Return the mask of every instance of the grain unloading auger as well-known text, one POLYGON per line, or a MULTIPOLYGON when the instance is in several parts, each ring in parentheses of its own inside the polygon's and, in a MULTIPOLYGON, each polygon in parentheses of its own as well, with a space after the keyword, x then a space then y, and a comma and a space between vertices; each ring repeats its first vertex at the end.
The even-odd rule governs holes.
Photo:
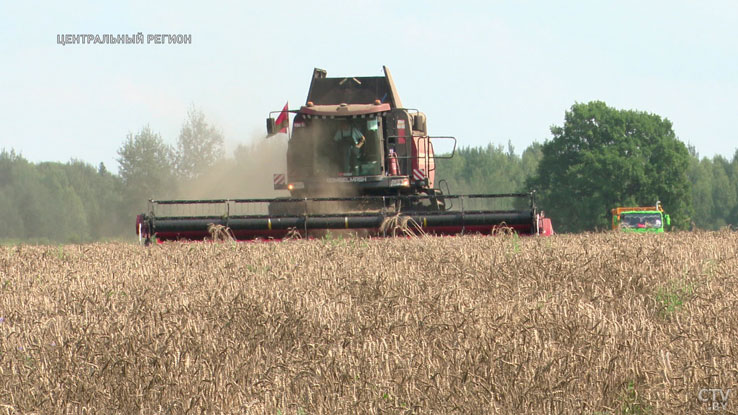
POLYGON ((268 135, 284 132, 290 134, 287 152, 287 173, 274 174, 274 189, 290 191, 290 197, 269 199, 150 201, 150 212, 137 216, 137 233, 145 240, 206 239, 215 231, 227 229, 230 236, 240 240, 265 238, 305 237, 343 230, 363 235, 382 236, 416 233, 451 235, 470 233, 490 234, 502 229, 524 234, 552 234, 550 221, 536 210, 533 193, 473 195, 448 195, 435 185, 435 160, 453 157, 456 144, 454 136, 428 136, 425 113, 403 107, 389 71, 385 66, 382 77, 327 78, 325 70, 314 70, 306 104, 295 110, 274 111, 280 118, 267 118, 268 135), (449 155, 435 156, 433 143, 443 139, 453 145, 449 155), (294 114, 292 132, 288 127, 290 113, 294 114))

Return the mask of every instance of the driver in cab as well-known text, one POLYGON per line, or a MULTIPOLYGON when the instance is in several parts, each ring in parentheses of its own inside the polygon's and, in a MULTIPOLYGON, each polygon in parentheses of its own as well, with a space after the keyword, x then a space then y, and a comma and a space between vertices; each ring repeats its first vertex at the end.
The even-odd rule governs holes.
POLYGON ((357 128, 353 127, 349 121, 344 119, 340 122, 338 131, 334 135, 333 139, 335 142, 345 146, 344 153, 343 167, 342 172, 347 173, 356 172, 361 149, 366 140, 365 137, 357 128))

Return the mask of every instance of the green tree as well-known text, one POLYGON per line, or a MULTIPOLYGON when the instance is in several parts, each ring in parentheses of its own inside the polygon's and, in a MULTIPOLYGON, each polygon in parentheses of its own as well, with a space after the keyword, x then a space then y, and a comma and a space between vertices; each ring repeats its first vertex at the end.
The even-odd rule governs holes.
MULTIPOLYGON (((738 150, 736 150, 731 161, 729 171, 729 177, 731 185, 734 191, 738 198, 738 150)), ((732 208, 727 218, 727 221, 734 229, 738 229, 738 201, 737 199, 735 204, 732 208)))
POLYGON ((711 215, 714 209, 712 173, 713 169, 712 162, 706 158, 700 160, 693 147, 690 147, 690 166, 688 172, 689 179, 691 183, 691 191, 694 211, 693 220, 696 227, 704 229, 715 229, 716 225, 711 215))
POLYGON ((535 175, 536 172, 543 155, 542 150, 542 146, 539 142, 534 142, 521 154, 521 164, 523 178, 522 182, 527 185, 527 179, 535 175))
POLYGON ((672 218, 673 224, 679 228, 688 228, 692 212, 690 185, 687 175, 689 156, 686 146, 675 137, 671 122, 657 115, 636 111, 614 109, 601 102, 596 101, 585 104, 578 103, 565 113, 565 125, 551 127, 553 138, 542 145, 542 156, 536 175, 528 181, 529 187, 538 189, 540 205, 554 221, 558 230, 573 232, 608 228, 609 222, 609 210, 616 206, 639 205, 651 205, 660 200, 672 218))
POLYGON ((731 184, 731 163, 727 161, 724 157, 717 155, 712 160, 713 171, 712 172, 712 189, 713 209, 711 213, 716 225, 715 228, 723 227, 729 223, 731 214, 736 205, 737 200, 735 187, 731 184))
POLYGON ((49 231, 54 224, 47 212, 56 206, 48 190, 42 183, 42 178, 37 167, 12 151, 8 153, 3 153, 2 159, 3 195, 8 197, 12 202, 4 206, 9 211, 10 216, 5 219, 13 223, 9 228, 4 228, 0 234, 3 238, 36 239, 48 237, 49 231))
POLYGON ((54 203, 43 204, 40 217, 44 219, 45 227, 41 229, 41 234, 37 237, 45 237, 57 241, 78 243, 90 240, 88 216, 82 201, 77 193, 77 188, 82 189, 86 184, 81 183, 78 187, 71 181, 68 172, 68 165, 56 162, 42 162, 35 167, 40 175, 40 182, 44 189, 44 199, 54 203))
POLYGON ((451 159, 440 159, 436 161, 437 171, 437 178, 446 180, 452 193, 460 194, 467 193, 502 193, 523 192, 528 190, 525 186, 527 177, 534 171, 540 158, 540 145, 536 143, 524 151, 521 157, 516 155, 512 144, 508 143, 507 149, 500 145, 494 146, 490 144, 485 147, 461 147, 451 159))
POLYGON ((125 204, 122 179, 118 176, 111 174, 101 162, 97 168, 78 160, 73 160, 62 167, 81 202, 88 225, 88 234, 85 239, 92 240, 99 240, 113 237, 130 236, 130 232, 132 219, 127 214, 123 208, 125 204))
POLYGON ((0 239, 21 239, 26 237, 26 232, 24 221, 18 201, 20 197, 15 185, 18 175, 18 169, 19 165, 28 165, 27 161, 13 151, 7 151, 3 149, 0 153, 0 239))
POLYGON ((181 130, 177 144, 176 155, 176 170, 179 177, 185 180, 191 180, 199 178, 223 158, 224 154, 224 140, 222 135, 214 126, 207 123, 204 114, 193 107, 189 110, 187 119, 181 130))
POLYGON ((176 183, 174 171, 174 153, 170 145, 165 144, 159 134, 153 133, 147 125, 137 134, 128 134, 123 144, 118 151, 119 174, 122 180, 125 195, 128 202, 128 211, 132 212, 145 208, 147 200, 154 198, 162 199, 174 196, 176 192, 176 183))
POLYGON ((99 171, 90 165, 74 160, 67 163, 49 162, 31 163, 12 152, 2 151, 0 155, 0 239, 11 240, 31 240, 37 242, 86 242, 129 234, 131 218, 121 221, 120 207, 122 198, 120 194, 121 180, 103 169, 99 171))

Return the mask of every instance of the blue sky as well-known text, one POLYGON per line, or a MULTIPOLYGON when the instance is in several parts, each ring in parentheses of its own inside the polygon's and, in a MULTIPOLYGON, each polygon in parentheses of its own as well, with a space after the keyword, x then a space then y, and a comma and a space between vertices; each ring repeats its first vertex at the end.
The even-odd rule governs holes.
POLYGON ((508 2, 488 1, 452 2, 344 1, 297 1, 192 3, 176 2, 2 2, 0 10, 0 148, 15 150, 31 161, 66 161, 76 158, 117 171, 116 152, 127 135, 148 125, 174 145, 189 107, 196 106, 223 132, 229 148, 264 139, 264 118, 289 100, 292 109, 304 103, 313 67, 325 68, 330 76, 381 75, 382 64, 390 67, 404 105, 426 112, 431 135, 454 135, 463 146, 505 145, 510 141, 519 153, 532 143, 550 138, 550 125, 562 125, 565 111, 575 103, 601 100, 613 107, 651 112, 671 120, 678 138, 695 146, 701 156, 722 155, 730 159, 738 148, 738 131, 732 123, 738 111, 738 3, 731 1, 508 2), (190 34, 191 45, 57 45, 57 34, 136 34, 190 34))

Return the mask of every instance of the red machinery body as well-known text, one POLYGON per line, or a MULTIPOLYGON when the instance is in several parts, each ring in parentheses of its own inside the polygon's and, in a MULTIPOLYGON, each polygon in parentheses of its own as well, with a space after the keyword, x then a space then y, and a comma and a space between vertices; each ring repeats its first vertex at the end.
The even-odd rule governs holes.
MULTIPOLYGON (((439 191, 435 187, 435 159, 451 157, 453 153, 440 157, 434 153, 433 143, 444 139, 455 147, 455 138, 446 136, 428 136, 426 116, 420 111, 403 107, 389 71, 385 66, 385 75, 380 77, 362 77, 328 78, 324 70, 315 69, 305 105, 289 112, 294 113, 293 126, 288 142, 286 182, 275 185, 275 189, 288 189, 294 198, 399 195, 438 195, 439 191), (340 131, 351 131, 364 141, 357 145, 343 138, 335 140, 340 131)), ((267 123, 269 134, 277 133, 277 123, 271 117, 267 123)))

